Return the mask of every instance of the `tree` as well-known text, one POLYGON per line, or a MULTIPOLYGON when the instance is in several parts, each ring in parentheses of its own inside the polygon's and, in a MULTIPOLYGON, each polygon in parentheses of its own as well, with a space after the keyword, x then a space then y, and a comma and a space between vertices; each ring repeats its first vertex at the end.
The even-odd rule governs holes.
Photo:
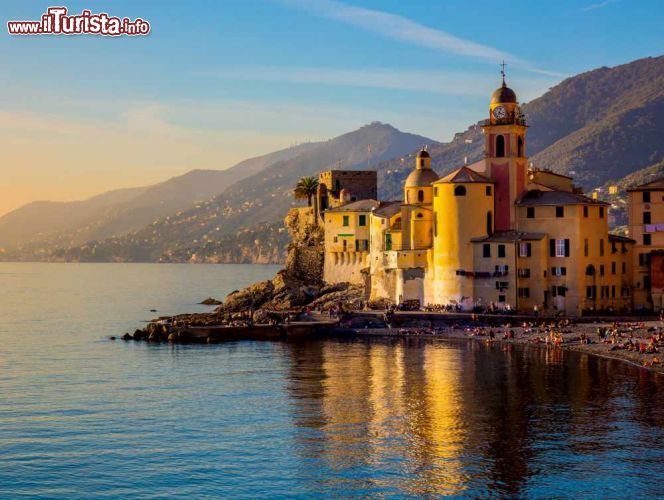
POLYGON ((316 193, 318 186, 318 180, 314 177, 302 177, 296 185, 294 189, 293 194, 296 199, 307 199, 308 203, 308 206, 312 206, 312 198, 316 193))

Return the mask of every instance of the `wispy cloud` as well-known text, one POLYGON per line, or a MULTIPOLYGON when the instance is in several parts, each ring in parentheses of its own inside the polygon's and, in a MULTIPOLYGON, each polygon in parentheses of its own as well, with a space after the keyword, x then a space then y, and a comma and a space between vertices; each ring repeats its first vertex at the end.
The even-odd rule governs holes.
POLYGON ((280 0, 285 4, 300 8, 317 16, 332 19, 390 38, 396 39, 422 47, 494 62, 504 59, 513 63, 522 61, 517 57, 492 47, 457 37, 449 33, 431 28, 394 14, 359 7, 351 6, 335 0, 280 0))
POLYGON ((334 0, 279 0, 281 3, 298 8, 317 16, 335 20, 379 35, 421 47, 446 53, 464 56, 487 62, 496 63, 503 60, 527 71, 548 76, 561 77, 568 76, 561 73, 536 67, 527 61, 514 55, 493 47, 455 36, 447 32, 426 26, 401 16, 381 11, 353 6, 334 0))
MULTIPOLYGON (((486 98, 496 85, 495 79, 488 79, 485 73, 474 72, 409 70, 390 68, 355 68, 349 69, 314 67, 255 67, 251 66, 218 71, 213 74, 220 79, 292 83, 308 85, 335 86, 409 91, 458 96, 466 96, 486 98)), ((559 79, 548 77, 528 77, 520 80, 519 93, 525 99, 530 99, 539 95, 559 79)))
POLYGON ((586 6, 581 9, 584 13, 585 12, 601 9, 617 2, 619 0, 605 0, 603 1, 591 4, 586 6))

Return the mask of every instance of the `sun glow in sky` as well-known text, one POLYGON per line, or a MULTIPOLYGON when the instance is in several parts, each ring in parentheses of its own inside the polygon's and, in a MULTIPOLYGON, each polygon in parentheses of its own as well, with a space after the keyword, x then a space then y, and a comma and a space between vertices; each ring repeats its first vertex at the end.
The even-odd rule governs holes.
POLYGON ((612 66, 643 57, 660 55, 663 44, 661 5, 655 0, 559 1, 555 2, 505 1, 498 9, 495 0, 411 0, 257 0, 178 2, 94 1, 64 3, 72 14, 85 9, 149 21, 153 31, 146 37, 49 36, 11 37, 5 27, 8 20, 39 19, 51 2, 1 2, 0 71, 0 214, 37 199, 76 200, 116 188, 151 184, 196 168, 224 169, 243 159, 304 141, 330 138, 375 120, 390 123, 400 129, 443 141, 485 116, 488 95, 499 84, 499 61, 506 60, 509 81, 523 102, 538 96, 567 76, 601 66, 612 66))

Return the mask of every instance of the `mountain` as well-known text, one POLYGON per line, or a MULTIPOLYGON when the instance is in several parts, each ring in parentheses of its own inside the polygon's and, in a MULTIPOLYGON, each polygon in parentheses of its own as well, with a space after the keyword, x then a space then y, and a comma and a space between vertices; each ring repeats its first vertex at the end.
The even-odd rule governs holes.
POLYGON ((308 143, 245 160, 226 170, 194 170, 151 186, 117 190, 102 194, 83 201, 67 202, 54 202, 42 201, 31 203, 0 217, 0 246, 9 249, 20 248, 24 251, 32 247, 70 247, 123 234, 140 229, 156 219, 189 207, 194 203, 205 200, 223 191, 236 181, 259 172, 272 163, 287 160, 310 149, 316 143, 308 143))
MULTIPOLYGON (((426 144, 436 143, 432 139, 402 132, 389 125, 375 122, 359 129, 327 141, 310 145, 291 158, 284 159, 253 175, 238 177, 237 181, 219 195, 195 204, 188 209, 158 219, 142 229, 121 236, 93 242, 65 251, 35 247, 17 257, 10 253, 6 258, 93 261, 197 261, 216 262, 225 261, 227 255, 274 255, 269 246, 278 243, 280 253, 270 261, 280 260, 287 242, 287 235, 279 231, 283 219, 289 208, 297 204, 292 197, 292 188, 302 176, 318 175, 319 171, 334 168, 361 169, 394 157, 404 155, 426 144), (230 250, 233 245, 244 247, 230 250)), ((264 257, 256 257, 255 261, 264 261, 264 257)))
MULTIPOLYGON (((104 222, 104 231, 95 232, 86 227, 76 239, 60 231, 59 244, 34 245, 4 258, 75 260, 169 261, 225 261, 237 258, 247 261, 254 251, 257 261, 264 261, 266 255, 275 255, 273 247, 282 248, 288 240, 278 230, 281 219, 293 204, 291 190, 298 178, 332 168, 376 168, 379 173, 379 193, 382 199, 401 199, 403 181, 413 167, 416 151, 428 143, 434 169, 442 176, 466 162, 471 163, 483 157, 484 139, 478 123, 459 133, 449 143, 438 143, 424 137, 403 133, 388 125, 374 123, 328 141, 314 144, 290 156, 262 165, 262 170, 249 173, 242 169, 236 170, 220 194, 169 212, 165 210, 141 226, 137 223, 127 231, 128 224, 113 226, 112 232, 106 229, 111 224, 104 222), (78 247, 72 241, 89 242, 78 247), (53 251, 55 245, 69 250, 53 251), (113 232, 112 239, 102 236, 113 232)), ((534 165, 572 176, 587 190, 610 183, 630 182, 660 174, 664 154, 664 56, 642 59, 611 68, 603 67, 566 79, 541 96, 522 106, 529 126, 527 151, 534 165)), ((4 231, 0 217, 0 235, 4 231)), ((519 82, 512 82, 517 92, 519 82)), ((137 198, 149 196, 139 192, 137 198)))
MULTIPOLYGON (((590 189, 656 164, 664 159, 664 56, 647 58, 611 68, 603 67, 568 78, 541 96, 522 106, 528 124, 527 151, 534 166, 573 176, 577 184, 590 189)), ((480 127, 476 124, 455 136, 451 142, 432 146, 429 151, 432 157, 432 166, 441 174, 448 173, 461 165, 465 156, 470 164, 482 158, 484 143, 480 127)), ((379 170, 388 171, 401 170, 402 174, 391 177, 381 176, 383 192, 388 196, 397 196, 400 189, 398 184, 405 176, 400 157, 378 166, 379 170)), ((518 93, 518 82, 514 86, 518 93)))

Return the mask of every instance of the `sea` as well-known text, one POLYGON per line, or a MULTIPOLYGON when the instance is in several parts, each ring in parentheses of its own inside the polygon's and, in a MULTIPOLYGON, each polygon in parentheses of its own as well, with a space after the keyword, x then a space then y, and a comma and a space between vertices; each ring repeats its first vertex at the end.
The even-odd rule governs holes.
POLYGON ((664 495, 664 378, 638 367, 577 353, 531 347, 490 345, 475 341, 332 339, 258 342, 243 341, 212 345, 173 345, 111 340, 159 315, 212 309, 197 303, 209 296, 219 298, 250 283, 272 277, 279 267, 239 265, 0 263, 0 498, 176 498, 525 497, 651 498, 664 495))

